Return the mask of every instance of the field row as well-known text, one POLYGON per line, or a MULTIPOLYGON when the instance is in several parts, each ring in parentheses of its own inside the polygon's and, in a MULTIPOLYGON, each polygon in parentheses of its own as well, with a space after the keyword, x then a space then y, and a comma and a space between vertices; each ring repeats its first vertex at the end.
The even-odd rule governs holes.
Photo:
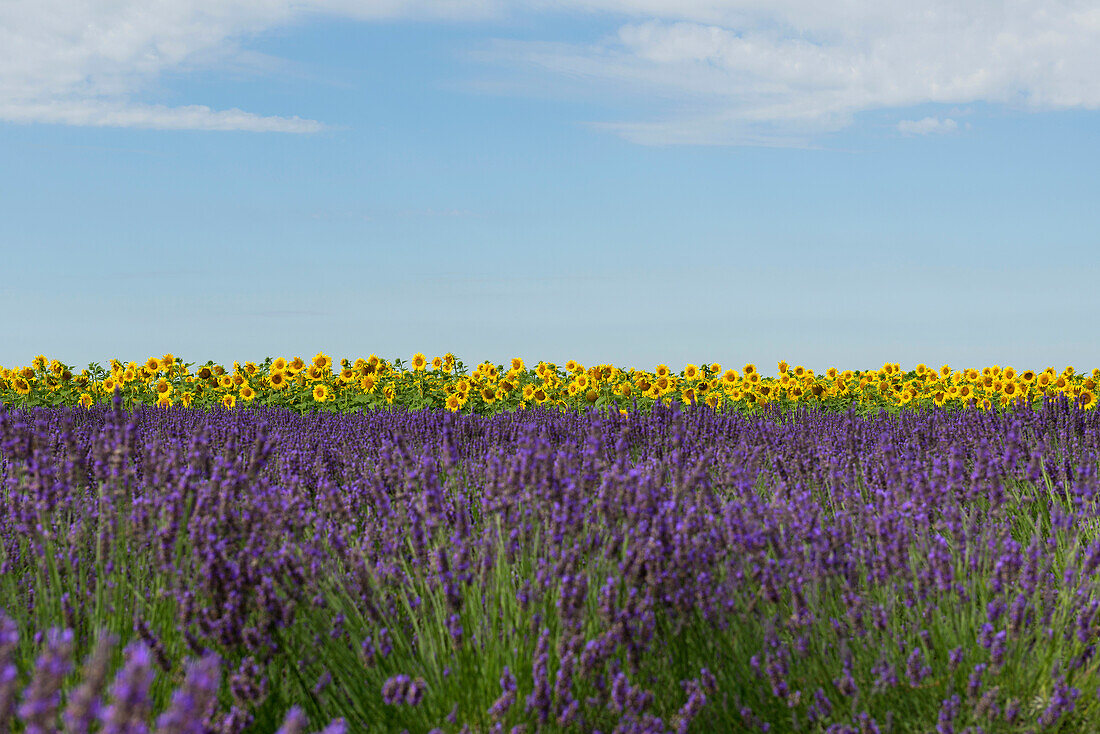
POLYGON ((1058 401, 1035 411, 909 411, 893 416, 803 410, 783 420, 659 406, 645 415, 529 409, 483 417, 429 410, 305 415, 281 409, 240 410, 63 408, 0 411, 0 731, 118 732, 302 732, 481 734, 488 732, 768 732, 772 734, 1100 731, 1100 534, 1100 414, 1058 401))
POLYGON ((720 364, 686 365, 678 373, 663 364, 650 371, 603 365, 586 367, 571 360, 562 367, 545 361, 530 369, 517 357, 507 365, 481 364, 470 370, 452 354, 430 360, 418 352, 408 364, 377 358, 342 359, 337 367, 328 355, 319 352, 312 360, 277 358, 226 367, 212 362, 200 365, 167 355, 140 363, 111 360, 109 369, 94 364, 81 371, 45 356, 36 357, 30 366, 0 370, 0 403, 21 406, 93 405, 108 402, 117 390, 127 407, 138 404, 195 407, 279 406, 297 410, 352 411, 393 407, 444 409, 453 412, 485 414, 535 407, 574 409, 651 409, 654 404, 708 405, 716 409, 749 412, 770 404, 784 409, 805 405, 867 411, 938 406, 971 407, 989 411, 1021 405, 1034 406, 1060 396, 1089 410, 1096 407, 1100 368, 1080 374, 1071 367, 1020 370, 999 366, 953 370, 946 364, 936 370, 920 364, 906 373, 894 362, 873 370, 827 370, 819 376, 813 370, 779 361, 776 376, 763 376, 753 364, 723 370, 720 364))

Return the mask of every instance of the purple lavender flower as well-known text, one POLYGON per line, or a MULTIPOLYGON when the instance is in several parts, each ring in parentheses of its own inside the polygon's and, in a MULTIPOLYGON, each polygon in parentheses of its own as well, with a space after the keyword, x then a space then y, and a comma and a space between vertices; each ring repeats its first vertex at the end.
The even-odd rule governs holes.
POLYGON ((175 691, 168 709, 158 717, 156 734, 205 734, 207 717, 211 715, 216 704, 221 672, 219 658, 213 653, 187 663, 184 684, 175 691))
POLYGON ((502 719, 516 701, 517 681, 507 665, 505 666, 500 681, 502 693, 494 702, 490 708, 488 714, 495 720, 502 719))
POLYGON ((108 669, 111 651, 116 641, 114 637, 102 630, 98 636, 96 646, 84 666, 81 684, 70 695, 63 719, 67 731, 73 734, 88 734, 103 712, 101 699, 108 676, 108 669))
POLYGON ((73 634, 71 630, 62 630, 51 629, 47 636, 47 650, 38 658, 32 682, 25 692, 18 713, 26 728, 27 734, 51 734, 57 731, 56 720, 61 698, 61 690, 64 678, 72 669, 71 658, 72 654, 73 634))
POLYGON ((110 702, 103 711, 101 717, 103 734, 146 734, 148 730, 147 724, 151 711, 149 691, 154 678, 153 661, 151 652, 144 641, 138 640, 127 647, 124 653, 124 662, 115 679, 110 692, 110 702))
POLYGON ((302 709, 297 705, 288 710, 281 727, 277 730, 276 734, 304 734, 305 730, 308 725, 308 718, 302 709))

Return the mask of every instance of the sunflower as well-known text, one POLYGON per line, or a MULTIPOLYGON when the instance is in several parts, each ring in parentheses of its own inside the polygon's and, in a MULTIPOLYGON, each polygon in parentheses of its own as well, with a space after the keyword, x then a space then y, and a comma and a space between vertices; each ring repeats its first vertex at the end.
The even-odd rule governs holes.
POLYGON ((161 370, 161 363, 159 359, 155 357, 150 357, 146 362, 144 366, 147 372, 155 374, 161 370))
POLYGON ((299 357, 294 357, 287 366, 287 371, 292 375, 299 373, 305 369, 306 363, 299 357))
POLYGON ((366 393, 370 393, 376 388, 376 379, 372 376, 367 376, 359 379, 359 387, 362 392, 366 393))
POLYGON ((280 390, 286 387, 287 383, 287 379, 285 375, 282 371, 276 371, 271 374, 268 381, 273 389, 280 390))
POLYGON ((178 396, 183 407, 188 408, 190 405, 194 397, 194 395, 190 393, 182 393, 178 396))
POLYGON ((326 370, 330 368, 332 363, 332 358, 319 351, 312 361, 313 365, 321 370, 326 370))
POLYGON ((575 372, 579 369, 582 369, 578 363, 571 359, 566 362, 565 368, 569 372, 575 372))
POLYGON ((247 401, 251 401, 256 397, 256 393, 250 386, 246 384, 240 389, 239 393, 241 398, 247 401))
POLYGON ((271 367, 272 371, 276 371, 283 372, 287 370, 288 365, 288 361, 283 357, 279 357, 274 360, 271 367))
POLYGON ((696 394, 694 388, 686 388, 682 393, 682 403, 689 405, 694 405, 696 402, 696 394))
POLYGON ((542 404, 546 402, 549 398, 548 394, 541 388, 535 389, 534 396, 533 396, 537 403, 542 404))
POLYGON ((630 382, 624 382, 619 385, 618 389, 618 393, 624 397, 630 397, 632 393, 632 388, 630 382))
POLYGON ((521 372, 525 370, 525 365, 522 359, 514 356, 511 360, 511 368, 513 372, 521 372))
POLYGON ((1097 400, 1095 394, 1088 390, 1084 390, 1078 395, 1077 399, 1080 403, 1082 408, 1091 408, 1095 406, 1097 400))
POLYGON ((156 392, 161 396, 167 396, 171 394, 173 387, 165 379, 161 378, 155 386, 156 392))
POLYGON ((655 368, 655 376, 658 378, 664 378, 669 376, 670 371, 667 365, 661 364, 655 368))
POLYGON ((736 384, 740 377, 739 373, 732 369, 727 369, 721 378, 723 383, 727 386, 731 386, 736 384))
POLYGON ((492 388, 487 386, 482 388, 479 393, 483 400, 488 404, 492 404, 496 399, 496 391, 492 388))
POLYGON ((695 379, 699 374, 699 370, 697 366, 689 363, 690 364, 685 365, 683 372, 686 379, 695 379))
POLYGON ((456 412, 460 409, 461 405, 459 398, 455 395, 452 395, 447 398, 445 406, 446 406, 446 409, 452 412, 456 412))
POLYGON ((524 401, 528 401, 534 398, 535 389, 533 385, 526 385, 523 389, 522 396, 524 401))
POLYGON ((329 397, 328 387, 322 384, 315 386, 312 393, 314 401, 319 402, 325 402, 329 397))
POLYGON ((425 355, 421 353, 415 353, 412 359, 412 366, 417 373, 426 369, 427 359, 425 355))
MULTIPOLYGON (((801 378, 805 376, 806 372, 806 368, 800 365, 794 368, 793 373, 796 378, 801 378)), ((746 376, 753 373, 746 372, 746 376)), ((747 368, 749 365, 746 365, 747 368)))
POLYGON ((340 378, 341 382, 347 384, 355 381, 356 375, 356 371, 349 367, 341 369, 340 378))
POLYGON ((383 390, 383 394, 386 400, 387 404, 393 404, 395 400, 396 396, 394 383, 390 382, 385 386, 383 390))
POLYGON ((784 374, 788 371, 789 367, 788 363, 784 360, 780 360, 777 364, 778 371, 780 374, 784 374))
POLYGON ((169 353, 162 356, 160 361, 165 370, 172 368, 175 364, 175 357, 169 353))
POLYGON ((115 379, 109 378, 104 381, 102 385, 103 389, 106 393, 113 393, 118 384, 115 379))
POLYGON ((27 395, 30 391, 30 386, 27 380, 21 377, 16 377, 12 384, 12 386, 16 393, 20 395, 27 395))
POLYGON ((167 408, 172 406, 173 402, 171 398, 167 395, 163 395, 156 401, 156 406, 162 408, 167 408))
POLYGON ((218 381, 219 386, 224 389, 228 389, 233 387, 233 378, 228 375, 221 375, 218 381))
POLYGON ((316 381, 321 379, 324 373, 322 368, 317 366, 318 365, 314 364, 309 366, 305 373, 307 378, 311 381, 316 381))

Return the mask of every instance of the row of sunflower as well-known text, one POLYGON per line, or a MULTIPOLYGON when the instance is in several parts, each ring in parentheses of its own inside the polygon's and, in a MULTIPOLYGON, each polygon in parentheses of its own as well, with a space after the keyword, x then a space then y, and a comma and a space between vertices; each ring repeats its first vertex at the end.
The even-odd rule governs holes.
POLYGON ((111 360, 109 369, 93 363, 77 374, 72 366, 39 355, 27 367, 0 370, 0 404, 23 406, 93 405, 110 401, 117 391, 128 408, 137 405, 235 408, 247 405, 281 406, 297 410, 348 411, 394 407, 443 408, 451 411, 483 414, 539 406, 567 409, 649 407, 656 403, 706 404, 714 408, 754 411, 773 404, 783 409, 809 404, 830 408, 872 411, 947 405, 992 410, 1063 397, 1088 409, 1096 408, 1100 368, 1084 375, 1067 366, 1061 373, 1050 367, 1040 371, 995 366, 982 369, 952 370, 947 364, 936 370, 921 363, 907 373, 895 362, 870 371, 829 369, 823 374, 781 361, 775 377, 761 375, 753 363, 723 371, 720 364, 687 365, 676 374, 664 363, 653 370, 623 370, 607 364, 587 368, 571 359, 562 367, 543 361, 530 370, 521 358, 513 358, 508 366, 483 363, 470 370, 451 353, 431 360, 418 352, 408 364, 376 357, 341 360, 338 369, 329 356, 319 352, 308 362, 299 357, 220 365, 188 363, 169 354, 140 363, 111 360))

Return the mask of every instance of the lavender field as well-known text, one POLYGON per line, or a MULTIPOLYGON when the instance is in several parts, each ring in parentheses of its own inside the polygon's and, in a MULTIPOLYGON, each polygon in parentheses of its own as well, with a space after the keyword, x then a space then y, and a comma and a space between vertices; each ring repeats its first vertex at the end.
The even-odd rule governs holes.
POLYGON ((750 418, 700 407, 606 414, 533 409, 482 417, 438 411, 300 414, 270 407, 238 411, 117 407, 0 410, 0 730, 33 732, 664 732, 1008 732, 1100 730, 1100 588, 1099 415, 1063 401, 995 413, 937 408, 875 416, 808 410, 750 418))

